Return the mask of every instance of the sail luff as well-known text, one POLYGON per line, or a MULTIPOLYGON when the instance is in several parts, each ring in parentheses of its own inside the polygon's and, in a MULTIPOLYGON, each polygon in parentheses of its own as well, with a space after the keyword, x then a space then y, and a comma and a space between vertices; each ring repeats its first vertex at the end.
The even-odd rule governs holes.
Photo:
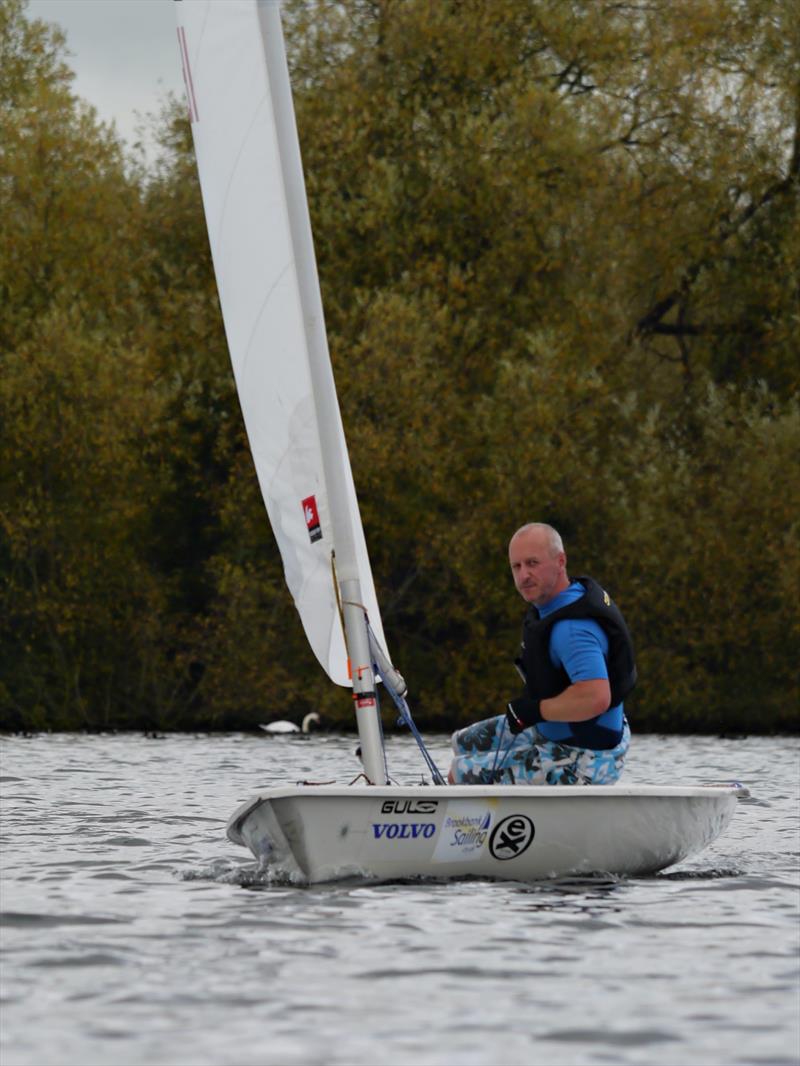
POLYGON ((348 508, 335 505, 334 501, 348 499, 350 488, 346 471, 350 469, 329 352, 299 145, 289 79, 282 73, 288 69, 283 43, 278 0, 257 0, 264 44, 287 208, 295 260, 316 415, 322 449, 322 459, 330 502, 336 552, 336 568, 340 581, 359 578, 352 518, 348 508))
POLYGON ((354 700, 361 744, 361 755, 368 779, 377 785, 387 783, 382 733, 364 610, 353 518, 358 512, 328 346, 304 177, 281 24, 278 0, 258 0, 259 17, 265 52, 282 173, 297 274, 314 400, 336 553, 335 566, 341 589, 347 646, 351 664, 354 700))
MULTIPOLYGON (((351 685, 331 566, 334 548, 352 657, 357 668, 354 689, 366 698, 373 689, 362 609, 351 604, 364 604, 372 626, 382 641, 382 628, 329 359, 280 16, 277 0, 178 0, 179 39, 207 226, 226 334, 246 428, 262 493, 282 559, 287 581, 312 648, 331 678, 339 684, 351 685)), ((371 780, 384 780, 381 724, 373 708, 361 738, 371 780)))

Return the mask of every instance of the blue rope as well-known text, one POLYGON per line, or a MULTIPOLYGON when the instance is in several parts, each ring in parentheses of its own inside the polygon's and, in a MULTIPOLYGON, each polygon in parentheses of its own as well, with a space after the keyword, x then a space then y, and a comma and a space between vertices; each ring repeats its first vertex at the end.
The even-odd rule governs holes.
MULTIPOLYGON (((491 772, 492 779, 491 783, 494 783, 503 736, 506 726, 506 718, 503 716, 498 737, 496 750, 491 772)), ((513 734, 500 762, 500 769, 502 770, 506 760, 514 744, 516 738, 513 734)))
POLYGON ((405 698, 396 693, 394 689, 383 679, 385 687, 391 696, 400 713, 396 724, 408 727, 415 739, 422 755, 427 765, 435 784, 444 786, 446 783, 426 747, 423 739, 414 721, 405 698))
POLYGON ((422 737, 414 721, 408 704, 404 697, 399 695, 389 682, 380 673, 380 669, 377 663, 373 663, 373 670, 381 676, 385 687, 399 711, 399 716, 396 724, 408 727, 414 737, 435 784, 444 786, 446 783, 426 747, 422 737))

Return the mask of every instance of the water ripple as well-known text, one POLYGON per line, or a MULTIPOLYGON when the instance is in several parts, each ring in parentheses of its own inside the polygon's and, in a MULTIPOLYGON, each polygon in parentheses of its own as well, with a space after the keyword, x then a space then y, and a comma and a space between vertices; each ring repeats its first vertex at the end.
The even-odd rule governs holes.
MULTIPOLYGON (((393 1066, 512 1066, 535 1061, 553 1066, 798 1065, 789 1052, 798 1046, 798 742, 790 738, 749 738, 748 772, 758 797, 740 805, 729 832, 699 857, 650 878, 570 878, 534 884, 464 880, 298 886, 273 881, 244 850, 228 844, 223 830, 233 808, 260 788, 309 776, 347 780, 355 774, 352 736, 272 740, 239 734, 222 736, 39 736, 3 740, 2 819, 2 1066, 53 1066, 169 1063, 173 1066, 393 1066)), ((717 738, 638 737, 626 781, 672 783, 673 767, 680 764, 688 782, 742 777, 742 744, 717 738)), ((417 780, 419 761, 412 741, 391 737, 389 761, 398 780, 417 780)), ((434 738, 433 758, 447 764, 447 738, 434 738)))

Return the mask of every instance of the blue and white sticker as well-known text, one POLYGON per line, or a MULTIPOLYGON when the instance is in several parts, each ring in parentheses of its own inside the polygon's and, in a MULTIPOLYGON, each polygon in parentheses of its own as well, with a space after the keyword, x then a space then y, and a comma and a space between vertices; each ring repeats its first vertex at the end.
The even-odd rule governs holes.
POLYGON ((492 825, 493 813, 486 801, 456 800, 448 802, 443 814, 443 820, 432 861, 438 863, 471 861, 479 859, 485 853, 492 825))

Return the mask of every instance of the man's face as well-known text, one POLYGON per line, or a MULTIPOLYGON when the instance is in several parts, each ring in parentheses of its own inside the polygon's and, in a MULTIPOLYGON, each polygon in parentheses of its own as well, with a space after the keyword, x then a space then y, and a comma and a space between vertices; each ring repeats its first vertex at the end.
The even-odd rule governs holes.
POLYGON ((517 590, 526 601, 537 606, 543 606, 567 586, 565 566, 567 557, 563 551, 552 555, 549 539, 543 530, 528 530, 518 533, 513 537, 509 546, 509 558, 512 574, 517 590))

